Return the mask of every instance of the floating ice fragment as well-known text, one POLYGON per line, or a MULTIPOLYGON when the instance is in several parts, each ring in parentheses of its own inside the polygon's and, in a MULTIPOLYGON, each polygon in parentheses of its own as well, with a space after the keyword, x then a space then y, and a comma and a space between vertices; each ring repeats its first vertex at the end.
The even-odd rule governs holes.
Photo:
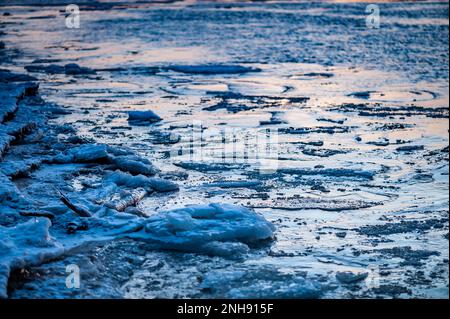
POLYGON ((307 77, 325 78, 330 78, 334 76, 334 74, 333 73, 321 72, 310 72, 308 73, 300 74, 300 76, 307 77))
POLYGON ((290 175, 309 176, 321 175, 322 176, 358 178, 365 179, 369 179, 369 180, 373 179, 376 174, 375 172, 367 170, 352 169, 338 168, 319 168, 315 169, 303 168, 281 168, 276 172, 290 175))
POLYGON ((155 191, 160 192, 165 192, 178 191, 179 189, 178 185, 168 180, 156 177, 152 177, 154 178, 148 178, 148 183, 151 188, 155 191))
POLYGON ((370 98, 372 93, 377 93, 373 91, 366 91, 362 92, 354 92, 348 95, 351 96, 362 99, 366 99, 366 100, 370 98))
POLYGON ((11 200, 15 200, 20 196, 20 192, 15 184, 6 176, 1 172, 0 173, 0 203, 3 207, 3 202, 5 202, 11 200))
POLYGON ((204 185, 208 187, 231 188, 256 188, 262 185, 261 181, 255 180, 249 180, 247 181, 218 181, 207 184, 204 185))

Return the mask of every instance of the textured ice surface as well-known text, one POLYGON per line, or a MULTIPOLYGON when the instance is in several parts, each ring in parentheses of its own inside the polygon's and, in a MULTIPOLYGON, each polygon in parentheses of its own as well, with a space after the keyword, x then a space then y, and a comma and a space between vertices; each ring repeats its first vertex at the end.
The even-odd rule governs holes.
POLYGON ((145 223, 144 230, 139 233, 133 234, 129 237, 145 240, 151 247, 191 252, 195 252, 228 257, 238 256, 249 251, 248 245, 255 244, 259 241, 272 238, 275 230, 274 226, 260 215, 244 207, 232 205, 209 204, 193 206, 160 213, 149 218, 145 223))
POLYGON ((143 175, 139 175, 135 176, 119 171, 107 175, 106 180, 107 180, 116 184, 119 186, 126 186, 131 188, 135 188, 142 187, 151 191, 153 190, 161 192, 174 191, 178 190, 179 188, 177 184, 168 180, 165 180, 161 178, 153 177, 148 177, 143 175))
POLYGON ((284 274, 271 267, 264 267, 254 272, 250 270, 241 269, 239 270, 226 272, 218 271, 209 273, 202 282, 201 287, 202 289, 222 294, 225 298, 235 298, 239 299, 252 298, 270 298, 275 295, 278 298, 300 298, 304 299, 319 298, 324 292, 324 288, 318 281, 312 280, 308 280, 300 274, 284 274), (238 282, 246 284, 239 286, 238 282))

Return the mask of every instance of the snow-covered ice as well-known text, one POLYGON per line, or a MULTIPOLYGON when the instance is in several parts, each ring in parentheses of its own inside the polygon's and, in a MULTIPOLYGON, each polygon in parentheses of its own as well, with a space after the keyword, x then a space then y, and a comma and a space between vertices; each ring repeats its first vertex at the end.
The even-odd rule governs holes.
POLYGON ((273 225, 255 212, 243 207, 228 205, 210 204, 192 206, 161 213, 152 216, 146 221, 143 231, 130 235, 130 237, 145 240, 151 247, 201 253, 230 257, 249 252, 249 245, 257 243, 262 240, 272 239, 275 229, 273 225))

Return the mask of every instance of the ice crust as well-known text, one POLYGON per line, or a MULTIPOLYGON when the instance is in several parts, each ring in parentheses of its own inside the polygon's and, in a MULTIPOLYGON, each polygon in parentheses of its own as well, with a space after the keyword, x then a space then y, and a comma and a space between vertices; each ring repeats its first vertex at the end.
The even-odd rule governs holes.
POLYGON ((249 245, 254 244, 259 241, 272 238, 275 230, 273 225, 255 212, 244 207, 226 204, 211 204, 207 205, 195 205, 160 213, 149 218, 146 222, 143 230, 129 236, 146 241, 152 247, 159 249, 164 249, 203 253, 222 256, 235 256, 249 251, 249 245))

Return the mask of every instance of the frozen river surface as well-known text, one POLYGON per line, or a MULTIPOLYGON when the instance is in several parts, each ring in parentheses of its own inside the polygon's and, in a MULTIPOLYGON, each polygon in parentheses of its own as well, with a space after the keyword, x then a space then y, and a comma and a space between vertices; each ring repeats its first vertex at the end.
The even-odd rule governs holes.
POLYGON ((380 28, 366 26, 366 4, 321 3, 253 4, 175 2, 170 4, 80 4, 80 28, 67 29, 63 6, 0 6, 0 67, 2 100, 14 106, 1 118, 0 207, 0 296, 15 298, 177 298, 448 298, 448 181, 449 109, 448 78, 448 3, 380 3, 380 28), (67 265, 79 267, 82 287, 70 290, 66 285, 67 265), (34 78, 18 79, 10 74, 27 74, 34 78), (40 83, 37 96, 32 85, 40 83))

